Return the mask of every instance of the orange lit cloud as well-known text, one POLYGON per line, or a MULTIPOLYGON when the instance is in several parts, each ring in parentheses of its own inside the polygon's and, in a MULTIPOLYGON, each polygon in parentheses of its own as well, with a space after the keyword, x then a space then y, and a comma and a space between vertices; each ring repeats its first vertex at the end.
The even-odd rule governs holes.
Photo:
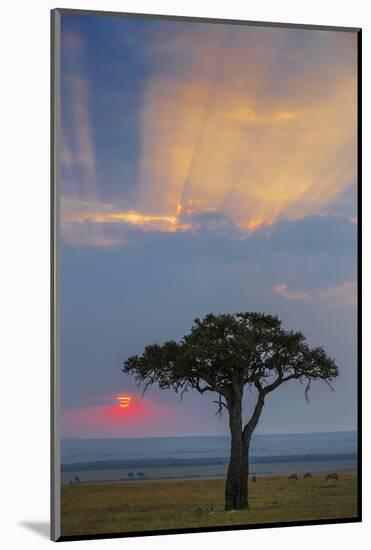
POLYGON ((98 204, 94 205, 77 203, 76 209, 70 208, 68 213, 66 213, 65 218, 71 225, 82 225, 86 222, 90 222, 99 226, 99 224, 128 224, 140 227, 146 230, 155 230, 171 232, 180 229, 186 229, 190 225, 182 223, 179 215, 180 211, 175 216, 155 215, 150 215, 133 210, 123 211, 109 211, 113 209, 112 204, 103 206, 98 204))
POLYGON ((280 295, 289 300, 305 300, 318 299, 325 300, 335 305, 339 304, 342 305, 357 305, 357 294, 356 284, 350 280, 337 286, 318 289, 314 290, 296 291, 291 291, 286 284, 282 283, 277 285, 273 289, 275 293, 280 295))
MULTIPOLYGON (((211 32, 193 36, 191 45, 187 33, 173 38, 164 49, 163 55, 170 55, 169 50, 182 47, 189 52, 190 60, 187 73, 170 75, 166 78, 154 76, 148 84, 142 119, 143 152, 141 162, 141 187, 143 210, 174 214, 177 203, 186 206, 196 199, 201 209, 214 209, 225 212, 239 225, 254 226, 256 219, 262 223, 283 217, 293 218, 317 213, 345 189, 356 175, 355 143, 356 121, 356 66, 346 60, 354 54, 355 43, 339 41, 339 46, 344 48, 344 67, 341 57, 328 59, 328 64, 339 63, 334 70, 329 66, 327 75, 324 69, 326 61, 317 60, 317 66, 302 53, 304 67, 296 63, 285 86, 278 75, 278 84, 285 89, 281 94, 275 94, 275 82, 271 75, 272 64, 282 63, 283 70, 290 62, 284 42, 286 32, 265 31, 265 44, 261 38, 251 52, 250 30, 246 31, 236 28, 233 40, 222 39, 211 32)), ((329 38, 317 35, 325 48, 329 38)))
POLYGON ((289 291, 289 290, 286 284, 279 284, 274 287, 274 290, 276 293, 281 295, 288 299, 293 300, 301 300, 310 298, 310 293, 306 292, 295 292, 289 291))
POLYGON ((103 224, 129 223, 147 230, 174 231, 190 228, 182 220, 182 211, 195 209, 200 212, 216 210, 225 213, 239 227, 250 231, 284 217, 294 219, 319 213, 347 189, 356 176, 356 37, 349 33, 260 28, 217 25, 189 25, 161 40, 152 39, 153 59, 169 66, 172 70, 153 71, 146 81, 139 118, 141 153, 137 161, 139 170, 138 193, 135 205, 100 204, 96 173, 96 162, 88 107, 89 97, 87 82, 80 78, 72 78, 70 83, 76 127, 75 147, 63 137, 63 157, 67 170, 73 160, 79 163, 84 177, 62 203, 62 230, 67 241, 83 244, 112 245, 115 241, 105 236, 103 224), (303 31, 307 39, 302 47, 303 31))

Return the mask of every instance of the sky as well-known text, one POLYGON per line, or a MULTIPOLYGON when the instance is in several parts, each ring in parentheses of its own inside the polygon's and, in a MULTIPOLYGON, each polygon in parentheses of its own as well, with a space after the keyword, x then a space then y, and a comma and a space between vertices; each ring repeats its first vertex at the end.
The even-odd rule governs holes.
MULTIPOLYGON (((151 387, 144 396, 131 377, 120 372, 124 360, 143 351, 146 345, 180 338, 190 330, 194 319, 210 313, 257 311, 278 315, 286 328, 304 332, 310 345, 321 346, 337 361, 340 373, 332 393, 326 384, 312 384, 309 405, 303 397, 304 387, 292 380, 270 395, 256 433, 291 433, 356 429, 357 406, 356 287, 356 184, 357 180, 356 143, 356 33, 69 14, 61 17, 61 120, 59 140, 61 353, 61 437, 138 437, 228 434, 227 417, 217 418, 214 397, 187 392, 181 402, 174 392, 151 387), (128 396, 124 407, 118 396, 128 396)), ((244 400, 246 420, 256 397, 246 390, 244 400)))

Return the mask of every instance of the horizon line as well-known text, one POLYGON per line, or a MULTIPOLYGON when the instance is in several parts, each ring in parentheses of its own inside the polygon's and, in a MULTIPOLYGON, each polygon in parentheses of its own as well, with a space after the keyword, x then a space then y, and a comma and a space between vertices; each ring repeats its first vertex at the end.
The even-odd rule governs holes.
MULTIPOLYGON (((96 437, 74 436, 61 436, 60 439, 65 440, 124 440, 122 439, 131 440, 136 439, 140 440, 145 439, 172 439, 195 438, 200 438, 231 437, 227 434, 220 434, 216 435, 208 434, 202 434, 198 435, 170 435, 148 436, 134 436, 128 437, 124 436, 108 437, 96 437)), ((340 430, 332 430, 304 432, 291 432, 269 433, 258 433, 253 436, 277 436, 300 435, 336 434, 345 433, 357 433, 358 431, 355 427, 354 429, 340 430)))

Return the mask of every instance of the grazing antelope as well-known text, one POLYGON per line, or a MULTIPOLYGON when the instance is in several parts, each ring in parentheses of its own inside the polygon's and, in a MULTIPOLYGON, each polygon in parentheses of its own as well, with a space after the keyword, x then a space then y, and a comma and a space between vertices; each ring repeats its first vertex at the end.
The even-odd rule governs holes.
POLYGON ((287 478, 290 480, 298 480, 298 477, 296 473, 292 474, 287 478))
POLYGON ((311 472, 306 472, 304 475, 304 479, 308 478, 312 478, 312 476, 311 472))
POLYGON ((333 479, 337 481, 338 481, 338 474, 336 473, 331 473, 326 476, 326 480, 330 480, 333 479))
POLYGON ((255 475, 251 477, 252 482, 256 482, 257 480, 256 476, 255 475))

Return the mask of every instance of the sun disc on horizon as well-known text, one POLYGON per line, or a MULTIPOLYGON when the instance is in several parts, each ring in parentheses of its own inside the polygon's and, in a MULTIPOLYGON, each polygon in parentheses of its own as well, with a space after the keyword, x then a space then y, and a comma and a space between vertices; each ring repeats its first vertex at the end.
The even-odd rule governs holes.
POLYGON ((115 398, 118 400, 120 409, 121 408, 126 408, 130 407, 132 401, 132 397, 127 395, 122 395, 115 398))

